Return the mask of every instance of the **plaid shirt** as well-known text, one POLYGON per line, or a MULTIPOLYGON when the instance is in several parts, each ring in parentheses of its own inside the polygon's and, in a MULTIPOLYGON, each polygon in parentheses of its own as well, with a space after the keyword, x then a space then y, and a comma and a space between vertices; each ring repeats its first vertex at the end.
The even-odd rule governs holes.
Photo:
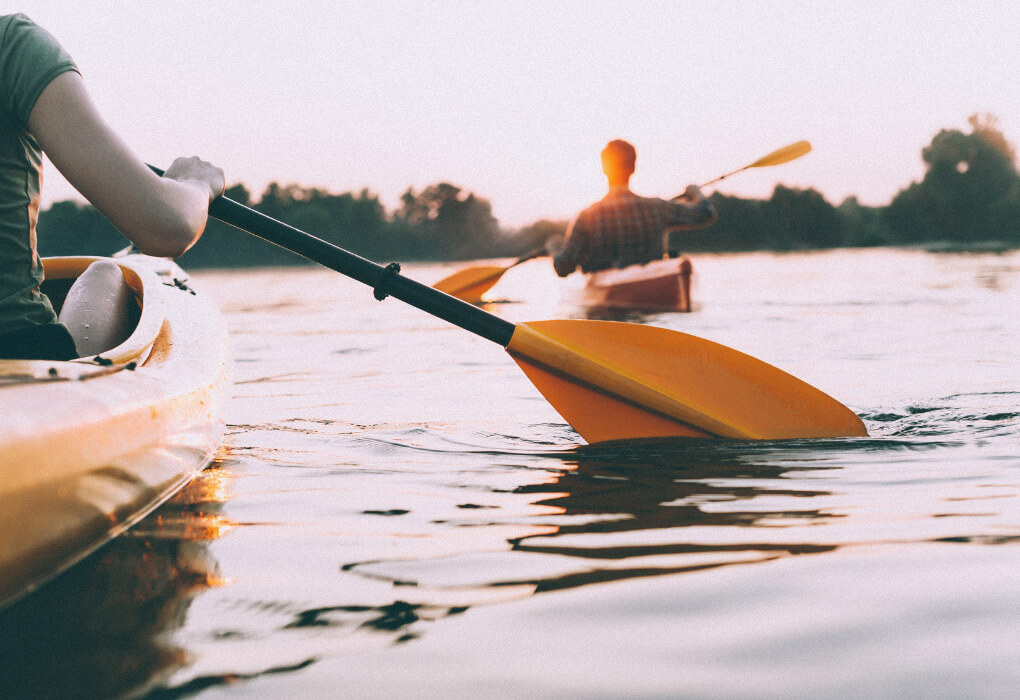
POLYGON ((625 187, 614 188, 600 201, 582 211, 572 223, 567 232, 564 250, 553 259, 557 275, 566 276, 580 266, 583 272, 593 272, 599 270, 646 263, 664 256, 664 233, 673 228, 691 229, 709 225, 716 219, 715 209, 707 199, 695 205, 682 198, 670 200, 638 196, 625 187))

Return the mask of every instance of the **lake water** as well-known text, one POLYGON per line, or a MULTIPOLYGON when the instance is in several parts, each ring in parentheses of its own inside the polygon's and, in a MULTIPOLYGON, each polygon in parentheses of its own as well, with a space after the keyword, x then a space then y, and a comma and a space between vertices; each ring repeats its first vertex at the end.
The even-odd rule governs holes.
MULTIPOLYGON (((588 446, 561 420, 500 347, 391 299, 378 303, 368 288, 317 268, 197 273, 195 285, 218 300, 232 331, 235 389, 226 444, 213 468, 134 530, 0 618, 0 635, 21 640, 0 673, 0 695, 319 698, 614 698, 1017 697, 1020 677, 1020 254, 933 254, 909 249, 694 256, 696 312, 626 317, 711 338, 779 366, 839 399, 865 419, 871 438, 763 442, 696 441, 625 447, 588 446)), ((487 309, 511 321, 584 317, 585 310, 565 304, 547 261, 533 261, 506 274, 487 309)), ((430 284, 459 266, 404 265, 405 274, 430 284)))

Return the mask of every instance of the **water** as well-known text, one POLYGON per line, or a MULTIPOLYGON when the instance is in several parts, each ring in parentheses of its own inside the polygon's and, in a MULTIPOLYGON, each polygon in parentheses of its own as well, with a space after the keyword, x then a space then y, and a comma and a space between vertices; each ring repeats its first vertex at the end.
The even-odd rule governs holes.
MULTIPOLYGON (((695 256, 697 312, 627 317, 720 341, 777 365, 840 399, 863 417, 872 437, 759 443, 714 441, 585 447, 499 347, 393 300, 379 303, 359 284, 320 269, 200 272, 195 284, 218 299, 232 330, 235 387, 226 446, 211 470, 139 527, 0 619, 5 658, 0 690, 40 696, 277 697, 612 698, 1015 697, 1020 683, 1020 254, 930 254, 919 251, 869 250, 800 254, 695 256)), ((512 321, 584 316, 583 309, 562 305, 547 261, 534 261, 505 275, 488 310, 512 321)), ((406 265, 405 274, 432 283, 458 266, 406 265)))

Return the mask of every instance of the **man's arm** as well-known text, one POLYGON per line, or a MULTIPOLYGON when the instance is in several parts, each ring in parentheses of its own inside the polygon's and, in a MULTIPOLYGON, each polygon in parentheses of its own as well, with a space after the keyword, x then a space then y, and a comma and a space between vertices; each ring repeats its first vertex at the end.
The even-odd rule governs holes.
POLYGON ((176 159, 162 179, 155 175, 131 150, 102 118, 95 107, 79 74, 72 71, 57 76, 41 93, 29 116, 28 126, 43 150, 68 181, 145 254, 174 258, 182 254, 199 238, 205 227, 209 202, 224 190, 223 170, 195 158, 176 159))
POLYGON ((585 235, 578 228, 578 220, 575 219, 568 228, 565 238, 556 237, 549 239, 546 243, 546 249, 552 258, 554 269, 559 277, 565 277, 574 272, 581 262, 585 244, 585 235))

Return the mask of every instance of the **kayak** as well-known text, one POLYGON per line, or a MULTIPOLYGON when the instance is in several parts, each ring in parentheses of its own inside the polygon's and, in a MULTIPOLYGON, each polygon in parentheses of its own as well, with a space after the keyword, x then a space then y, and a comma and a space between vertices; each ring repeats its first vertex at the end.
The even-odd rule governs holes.
POLYGON ((641 265, 634 265, 619 269, 607 269, 588 274, 585 286, 581 289, 578 301, 586 307, 598 309, 621 309, 655 311, 691 312, 690 282, 693 268, 688 258, 666 258, 641 265))
MULTIPOLYGON (((0 360, 0 608, 25 595, 130 527, 185 485, 213 459, 224 431, 223 414, 229 389, 227 332, 222 317, 209 299, 194 290, 186 274, 171 261, 135 255, 114 258, 139 303, 133 332, 124 342, 101 355, 67 362, 0 360)), ((99 257, 44 258, 44 289, 57 307, 73 280, 99 257)))

